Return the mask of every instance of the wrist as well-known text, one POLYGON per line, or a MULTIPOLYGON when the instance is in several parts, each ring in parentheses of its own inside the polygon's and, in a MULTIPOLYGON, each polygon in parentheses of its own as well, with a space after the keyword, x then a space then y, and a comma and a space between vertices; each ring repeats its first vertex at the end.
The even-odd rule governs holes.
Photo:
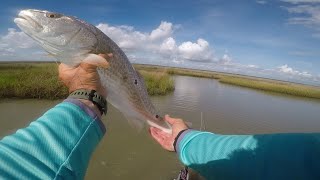
POLYGON ((74 87, 69 87, 69 94, 70 94, 75 91, 80 90, 94 90, 101 96, 102 96, 105 100, 107 95, 105 90, 103 89, 105 88, 99 88, 95 86, 85 85, 78 85, 74 87))
POLYGON ((79 99, 83 100, 87 100, 92 103, 89 103, 86 101, 83 102, 87 102, 87 104, 91 106, 91 105, 95 106, 95 109, 98 109, 100 113, 101 116, 103 113, 106 114, 107 108, 107 103, 104 97, 99 94, 94 90, 80 89, 79 89, 70 93, 70 94, 68 98, 79 99))
POLYGON ((101 119, 102 114, 101 113, 99 109, 94 103, 89 100, 83 99, 75 99, 78 100, 84 104, 94 112, 99 119, 101 119))
POLYGON ((93 103, 87 100, 80 99, 68 98, 63 101, 64 102, 65 102, 73 104, 77 106, 89 116, 98 123, 98 124, 103 132, 105 132, 105 126, 101 119, 101 115, 97 108, 97 107, 94 106, 93 103))
POLYGON ((175 152, 179 152, 179 144, 181 140, 182 140, 186 133, 189 133, 187 132, 191 131, 191 129, 183 129, 185 130, 181 130, 177 135, 174 140, 173 144, 174 150, 175 152))

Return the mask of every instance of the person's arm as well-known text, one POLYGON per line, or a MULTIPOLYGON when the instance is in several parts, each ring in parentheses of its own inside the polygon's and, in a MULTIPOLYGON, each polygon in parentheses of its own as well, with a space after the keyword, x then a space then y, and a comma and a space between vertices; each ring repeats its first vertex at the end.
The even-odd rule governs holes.
MULTIPOLYGON (((69 98, 51 109, 27 127, 19 130, 14 134, 4 137, 0 142, 0 179, 83 179, 86 171, 91 154, 105 133, 105 128, 101 120, 101 107, 99 108, 89 100, 71 99, 69 98)), ((92 59, 91 62, 88 60, 76 67, 70 67, 64 64, 60 64, 59 69, 59 76, 63 83, 69 88, 69 93, 79 89, 94 90, 100 95, 105 98, 107 94, 100 82, 99 76, 96 70, 96 66, 107 68, 108 64, 107 61, 103 61, 92 59)), ((100 55, 104 58, 112 57, 112 53, 107 55, 100 55)))
MULTIPOLYGON (((247 135, 220 135, 207 132, 198 131, 189 129, 185 131, 178 137, 175 148, 180 159, 183 164, 187 166, 192 168, 208 179, 218 178, 227 179, 240 178, 239 172, 244 168, 239 166, 241 164, 232 163, 232 165, 227 165, 229 159, 233 154, 238 152, 245 151, 249 152, 254 151, 257 146, 257 142, 253 136, 247 135)), ((252 168, 250 173, 255 174, 256 169, 252 168)), ((242 159, 244 162, 250 159, 242 159)))
POLYGON ((14 134, 3 138, 0 142, 0 179, 83 179, 86 171, 90 156, 97 145, 105 133, 105 128, 100 119, 93 110, 79 100, 73 99, 68 99, 51 109, 27 127, 19 130, 14 134))
POLYGON ((320 174, 319 170, 320 166, 319 160, 320 156, 320 135, 317 133, 295 134, 291 133, 283 134, 246 135, 223 135, 192 130, 187 130, 179 136, 176 149, 179 157, 182 163, 194 169, 208 179, 320 179, 320 174))
POLYGON ((159 129, 151 128, 151 135, 166 149, 170 151, 176 150, 180 160, 185 165, 195 170, 208 179, 320 179, 320 172, 318 171, 320 164, 318 161, 320 158, 320 135, 316 133, 304 134, 276 134, 254 135, 223 135, 187 129, 183 121, 166 116, 165 118, 172 126, 173 131, 178 128, 184 130, 182 133, 166 134, 159 129))

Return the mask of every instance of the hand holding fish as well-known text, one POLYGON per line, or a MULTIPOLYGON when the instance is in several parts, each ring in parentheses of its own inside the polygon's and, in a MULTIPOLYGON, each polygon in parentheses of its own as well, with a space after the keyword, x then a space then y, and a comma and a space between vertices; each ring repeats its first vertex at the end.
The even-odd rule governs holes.
POLYGON ((122 112, 132 125, 139 128, 146 123, 167 132, 171 132, 171 128, 168 123, 162 120, 161 115, 154 106, 150 99, 142 76, 134 68, 126 55, 116 43, 95 26, 85 22, 75 17, 63 15, 63 14, 40 10, 28 9, 19 12, 18 16, 14 21, 21 29, 24 32, 32 38, 56 59, 63 63, 60 68, 60 76, 64 83, 69 87, 69 91, 73 91, 82 88, 96 90, 100 95, 104 96, 109 103, 122 112), (106 57, 97 54, 108 54, 112 52, 112 57, 106 57), (108 61, 108 65, 104 62, 108 61))
POLYGON ((172 127, 172 135, 171 133, 167 133, 159 129, 154 127, 150 127, 150 133, 153 138, 165 149, 169 151, 175 151, 174 144, 174 142, 180 131, 181 132, 183 130, 188 129, 188 127, 185 122, 181 119, 172 118, 168 115, 167 114, 164 118, 164 120, 168 122, 172 127))
MULTIPOLYGON (((61 63, 59 66, 59 76, 63 83, 69 88, 69 92, 72 92, 76 90, 81 89, 95 90, 101 95, 105 97, 107 96, 106 92, 101 84, 99 76, 96 70, 97 67, 108 67, 108 64, 109 65, 107 61, 103 61, 99 62, 91 63, 83 62, 75 67, 71 67, 65 64, 61 63)), ((112 56, 112 54, 104 55, 106 54, 99 54, 99 56, 104 57, 102 58, 107 59, 112 56)))

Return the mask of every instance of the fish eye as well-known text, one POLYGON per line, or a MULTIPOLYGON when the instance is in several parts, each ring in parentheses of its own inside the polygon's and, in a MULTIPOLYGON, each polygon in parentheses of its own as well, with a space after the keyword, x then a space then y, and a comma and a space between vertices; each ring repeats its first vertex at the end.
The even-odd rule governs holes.
POLYGON ((159 118, 159 115, 157 115, 154 117, 159 118))
POLYGON ((45 17, 52 18, 58 18, 62 16, 59 14, 49 13, 44 14, 47 16, 45 17))

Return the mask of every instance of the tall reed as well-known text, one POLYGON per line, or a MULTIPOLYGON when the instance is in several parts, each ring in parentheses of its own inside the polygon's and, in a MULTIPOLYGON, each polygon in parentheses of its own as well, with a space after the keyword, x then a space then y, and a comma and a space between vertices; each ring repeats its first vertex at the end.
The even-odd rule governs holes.
MULTIPOLYGON (((57 64, 53 63, 9 63, 5 64, 0 64, 0 98, 10 98, 14 97, 19 98, 28 98, 51 99, 60 99, 68 97, 68 91, 66 87, 62 84, 58 78, 58 68, 57 64)), ((149 95, 163 95, 170 92, 174 90, 174 84, 172 78, 168 74, 164 73, 156 73, 142 72, 149 95)))

